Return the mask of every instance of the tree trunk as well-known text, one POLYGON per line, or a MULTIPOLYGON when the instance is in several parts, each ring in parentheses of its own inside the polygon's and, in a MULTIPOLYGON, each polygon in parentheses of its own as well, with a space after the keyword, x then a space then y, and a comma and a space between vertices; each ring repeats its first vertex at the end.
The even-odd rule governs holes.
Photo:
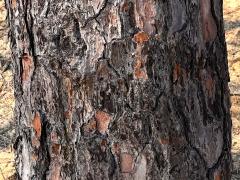
POLYGON ((228 83, 229 79, 223 21, 222 0, 119 0, 83 0, 79 1, 53 0, 6 0, 10 33, 14 75, 16 104, 15 109, 15 119, 17 124, 15 148, 17 173, 20 179, 49 179, 53 180, 82 179, 133 179, 138 180, 151 179, 174 180, 229 180, 231 176, 231 125, 228 83))

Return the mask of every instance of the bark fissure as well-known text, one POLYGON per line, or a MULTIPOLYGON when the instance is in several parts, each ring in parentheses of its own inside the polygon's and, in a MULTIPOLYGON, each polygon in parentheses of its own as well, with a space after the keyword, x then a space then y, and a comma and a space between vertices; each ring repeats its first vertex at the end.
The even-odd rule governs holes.
POLYGON ((29 47, 31 51, 33 57, 36 57, 35 52, 35 43, 33 33, 34 32, 33 29, 33 18, 31 12, 30 14, 31 8, 31 2, 28 0, 26 0, 26 4, 24 5, 25 7, 24 19, 28 35, 29 39, 30 47, 29 47), (28 20, 28 16, 30 16, 30 26, 28 20))

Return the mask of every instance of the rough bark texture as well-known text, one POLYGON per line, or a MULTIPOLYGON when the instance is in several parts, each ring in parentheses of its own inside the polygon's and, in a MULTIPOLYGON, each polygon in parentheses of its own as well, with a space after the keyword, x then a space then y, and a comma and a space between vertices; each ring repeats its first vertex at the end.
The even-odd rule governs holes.
POLYGON ((222 0, 84 0, 6 0, 10 30, 11 44, 14 67, 15 95, 16 99, 15 116, 18 127, 15 146, 18 176, 24 180, 31 179, 126 179, 199 180, 229 180, 231 171, 231 122, 229 108, 228 72, 222 10, 222 0))

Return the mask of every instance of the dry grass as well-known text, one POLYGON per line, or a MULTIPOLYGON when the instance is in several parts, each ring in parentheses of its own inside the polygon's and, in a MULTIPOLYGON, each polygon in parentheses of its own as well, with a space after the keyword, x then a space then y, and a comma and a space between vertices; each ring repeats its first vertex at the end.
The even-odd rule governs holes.
POLYGON ((228 51, 229 69, 231 82, 229 84, 232 94, 236 94, 236 96, 231 96, 232 107, 231 108, 232 121, 233 125, 232 132, 232 144, 233 166, 233 175, 232 180, 240 180, 240 3, 236 0, 224 0, 224 15, 225 23, 226 39, 228 51))
MULTIPOLYGON (((9 179, 14 173, 15 172, 14 167, 14 154, 10 147, 12 140, 14 128, 12 121, 13 117, 14 98, 13 91, 13 84, 12 80, 13 80, 11 71, 7 71, 3 73, 0 73, 0 180, 2 180, 9 179)), ((0 61, 5 60, 9 60, 10 56, 9 45, 7 37, 7 26, 5 20, 6 16, 6 12, 4 8, 4 1, 0 0, 0 61)))
MULTIPOLYGON (((240 180, 240 3, 236 0, 224 0, 224 14, 226 34, 226 38, 228 49, 229 69, 231 80, 229 84, 232 94, 238 94, 231 97, 232 105, 231 111, 233 124, 233 145, 232 147, 234 168, 233 173, 233 179, 240 180)), ((0 179, 7 179, 14 174, 14 169, 14 165, 13 167, 14 157, 13 152, 10 147, 11 143, 11 138, 13 135, 13 125, 12 121, 13 117, 13 109, 14 103, 13 88, 12 75, 11 71, 7 71, 1 76, 0 74, 0 179)), ((10 55, 9 50, 9 44, 7 40, 7 28, 5 20, 6 13, 4 9, 4 1, 0 0, 0 59, 9 59, 10 55)))

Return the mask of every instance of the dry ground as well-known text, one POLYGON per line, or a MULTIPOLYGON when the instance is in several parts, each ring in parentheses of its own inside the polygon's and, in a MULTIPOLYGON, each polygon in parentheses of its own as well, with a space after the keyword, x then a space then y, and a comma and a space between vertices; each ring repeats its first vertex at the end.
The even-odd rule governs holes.
MULTIPOLYGON (((5 73, 1 73, 2 68, 1 70, 0 68, 0 180, 10 179, 9 178, 10 176, 14 174, 14 155, 12 150, 11 149, 11 145, 13 134, 13 132, 14 126, 12 122, 13 116, 13 112, 14 100, 13 89, 12 74, 10 70, 6 71, 5 73)), ((4 8, 4 1, 0 0, 0 63, 4 60, 9 60, 10 56, 9 45, 7 37, 7 25, 5 21, 6 13, 6 12, 4 8)))
POLYGON ((240 4, 239 0, 224 0, 224 14, 225 24, 226 38, 228 51, 229 69, 231 81, 229 84, 232 96, 231 97, 232 106, 231 110, 233 126, 232 133, 232 143, 233 165, 234 166, 233 173, 233 179, 240 180, 240 4))
MULTIPOLYGON (((240 4, 239 0, 224 0, 224 13, 226 34, 226 38, 228 49, 229 66, 229 70, 231 78, 231 82, 229 84, 231 91, 232 97, 231 95, 232 106, 231 110, 233 123, 233 143, 232 148, 234 169, 233 170, 233 180, 240 180, 240 4)), ((13 117, 13 110, 14 102, 13 89, 12 74, 10 69, 2 74, 0 72, 0 180, 4 180, 9 178, 10 176, 14 174, 14 169, 13 160, 14 156, 11 147, 13 134, 14 124, 12 121, 13 117)), ((9 44, 7 40, 7 26, 5 22, 5 18, 4 1, 0 0, 0 60, 9 60, 10 55, 9 48, 9 44)))

